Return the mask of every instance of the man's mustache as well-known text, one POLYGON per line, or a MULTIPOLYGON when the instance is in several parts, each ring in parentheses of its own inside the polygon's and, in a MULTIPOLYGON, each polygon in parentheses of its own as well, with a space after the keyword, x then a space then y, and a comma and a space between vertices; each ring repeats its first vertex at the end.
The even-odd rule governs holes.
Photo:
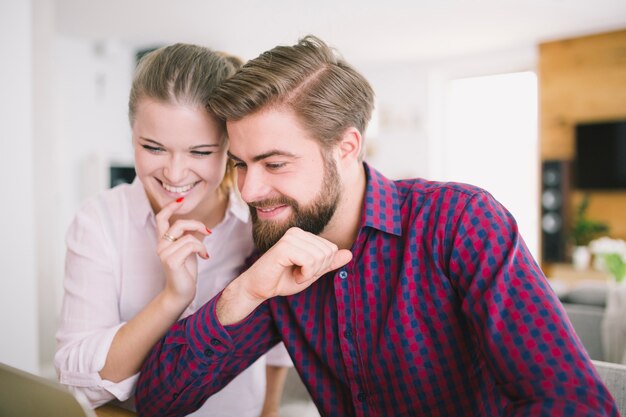
POLYGON ((272 198, 261 200, 256 201, 247 203, 251 209, 264 209, 268 208, 282 205, 286 205, 291 206, 297 209, 299 204, 293 199, 286 196, 278 196, 272 198))

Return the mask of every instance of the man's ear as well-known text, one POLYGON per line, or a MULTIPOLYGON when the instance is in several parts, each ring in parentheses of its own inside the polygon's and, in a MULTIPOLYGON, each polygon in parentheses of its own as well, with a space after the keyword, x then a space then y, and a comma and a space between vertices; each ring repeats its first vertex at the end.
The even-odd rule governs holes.
POLYGON ((339 156, 342 161, 350 161, 348 160, 358 161, 361 150, 363 143, 362 137, 359 131, 355 127, 351 127, 346 129, 342 135, 339 144, 339 156))

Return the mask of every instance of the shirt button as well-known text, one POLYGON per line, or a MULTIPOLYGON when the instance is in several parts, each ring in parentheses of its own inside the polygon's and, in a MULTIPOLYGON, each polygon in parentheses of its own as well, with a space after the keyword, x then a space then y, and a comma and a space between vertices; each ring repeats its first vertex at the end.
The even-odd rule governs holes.
POLYGON ((350 329, 346 329, 344 332, 344 336, 348 339, 351 339, 352 335, 352 333, 350 329))
POLYGON ((363 402, 365 401, 367 396, 366 395, 365 393, 361 392, 359 393, 358 393, 357 397, 358 401, 363 402))
POLYGON ((341 270, 339 273, 339 277, 342 279, 343 279, 347 278, 348 274, 345 270, 341 270))
POLYGON ((211 341, 211 345, 216 346, 220 345, 221 343, 221 341, 217 339, 212 339, 211 341))
POLYGON ((205 355, 210 357, 211 356, 214 354, 214 351, 210 349, 205 349, 204 352, 205 355))

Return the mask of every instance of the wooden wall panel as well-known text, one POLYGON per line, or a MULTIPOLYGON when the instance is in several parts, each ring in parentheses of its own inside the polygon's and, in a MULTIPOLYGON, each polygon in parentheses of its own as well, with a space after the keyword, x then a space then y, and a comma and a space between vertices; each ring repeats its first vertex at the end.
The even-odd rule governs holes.
MULTIPOLYGON (((540 44, 538 65, 539 79, 539 101, 540 150, 542 160, 551 159, 574 160, 574 127, 576 123, 616 119, 626 119, 626 29, 613 32, 540 44)), ((626 191, 621 192, 589 192, 590 200, 589 217, 607 222, 611 228, 611 235, 626 239, 626 191)), ((574 192, 570 199, 571 210, 583 196, 580 192, 574 192)))

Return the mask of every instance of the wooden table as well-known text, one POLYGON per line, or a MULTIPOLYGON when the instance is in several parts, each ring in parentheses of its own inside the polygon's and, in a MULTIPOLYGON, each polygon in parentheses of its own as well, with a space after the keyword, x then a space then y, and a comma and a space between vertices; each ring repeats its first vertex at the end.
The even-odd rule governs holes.
POLYGON ((592 269, 580 270, 575 269, 569 264, 552 264, 550 267, 545 269, 546 276, 555 291, 559 296, 575 289, 594 287, 606 287, 611 278, 608 273, 592 269))
POLYGON ((96 415, 99 417, 136 417, 136 413, 116 406, 107 404, 97 408, 94 410, 96 415))

